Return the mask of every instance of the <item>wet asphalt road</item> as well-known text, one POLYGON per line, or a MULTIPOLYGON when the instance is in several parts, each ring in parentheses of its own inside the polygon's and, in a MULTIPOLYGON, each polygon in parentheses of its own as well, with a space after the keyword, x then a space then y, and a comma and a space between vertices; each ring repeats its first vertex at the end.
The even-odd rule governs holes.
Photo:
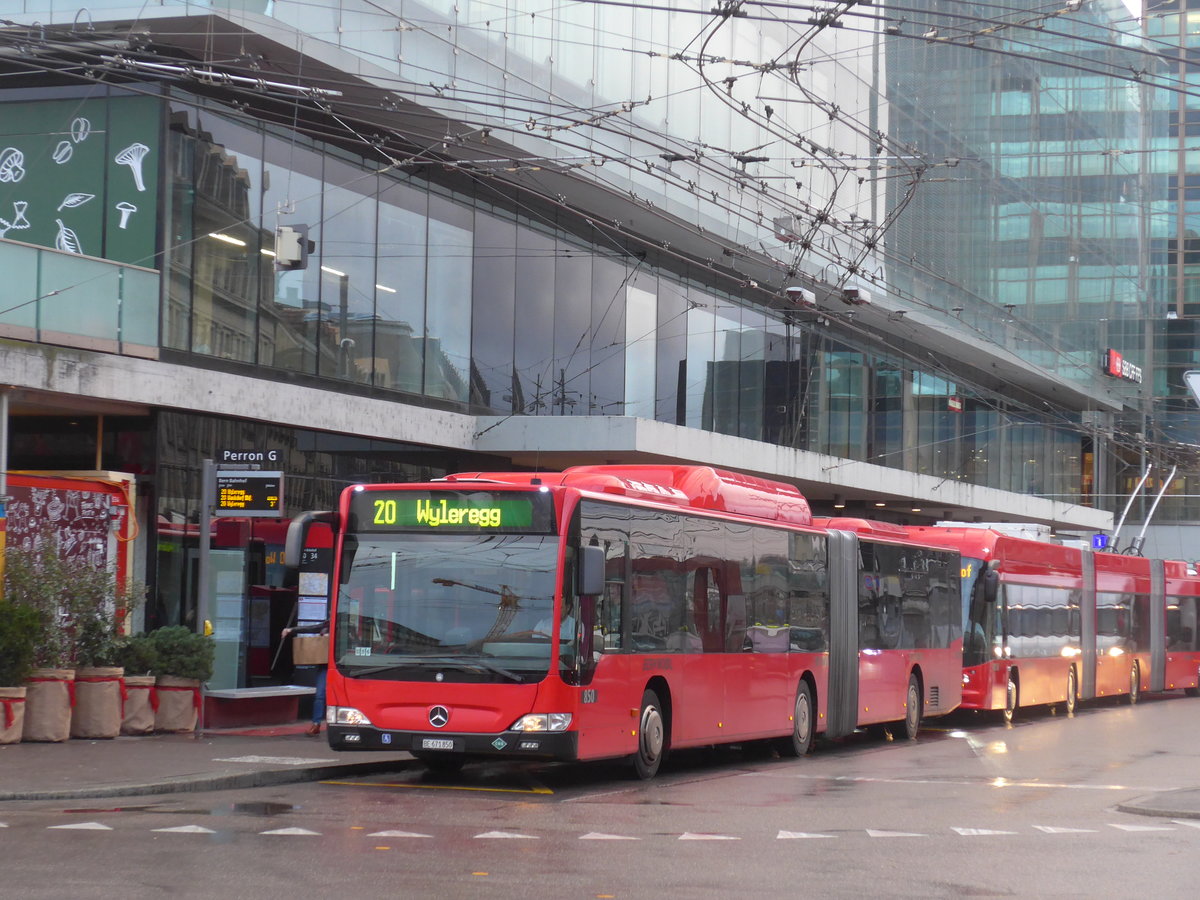
POLYGON ((843 743, 822 745, 805 760, 782 760, 755 747, 676 754, 652 783, 636 782, 618 764, 522 767, 497 764, 470 765, 456 779, 432 778, 417 762, 391 773, 348 781, 113 802, 0 804, 0 896, 27 898, 271 897, 706 898, 756 896, 819 897, 1194 897, 1200 864, 1200 819, 1134 816, 1117 807, 1148 794, 1200 787, 1200 698, 1151 697, 1134 707, 1099 703, 1072 717, 1033 712, 1013 726, 971 716, 931 722, 916 743, 859 735, 843 743))

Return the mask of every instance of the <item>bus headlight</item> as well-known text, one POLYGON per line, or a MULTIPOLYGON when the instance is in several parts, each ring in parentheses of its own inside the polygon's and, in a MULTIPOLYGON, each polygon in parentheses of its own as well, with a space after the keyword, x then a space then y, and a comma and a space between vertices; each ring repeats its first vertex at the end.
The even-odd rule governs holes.
POLYGON ((346 707, 331 706, 327 708, 326 719, 327 724, 332 725, 367 726, 372 726, 371 721, 358 709, 346 707))
POLYGON ((571 722, 572 717, 570 713, 544 713, 542 714, 529 714, 522 717, 514 723, 511 730, 523 732, 563 732, 567 730, 571 722))

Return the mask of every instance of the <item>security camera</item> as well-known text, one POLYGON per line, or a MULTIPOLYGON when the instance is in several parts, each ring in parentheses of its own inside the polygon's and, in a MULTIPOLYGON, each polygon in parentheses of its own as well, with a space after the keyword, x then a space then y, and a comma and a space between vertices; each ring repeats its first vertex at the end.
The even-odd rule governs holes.
POLYGON ((814 307, 817 305, 816 296, 814 292, 798 285, 787 285, 784 290, 787 297, 791 302, 798 306, 809 307, 814 307))

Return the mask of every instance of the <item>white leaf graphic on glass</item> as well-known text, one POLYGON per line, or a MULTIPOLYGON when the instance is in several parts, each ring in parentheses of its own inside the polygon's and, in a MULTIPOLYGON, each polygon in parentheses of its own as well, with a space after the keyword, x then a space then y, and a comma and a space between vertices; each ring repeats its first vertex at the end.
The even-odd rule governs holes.
POLYGON ((78 207, 94 199, 95 195, 88 193, 71 193, 66 196, 60 204, 56 211, 78 207))
POLYGON ((53 160, 57 165, 62 165, 69 161, 73 153, 73 145, 68 141, 64 140, 59 142, 52 155, 53 160))
POLYGON ((138 191, 145 191, 145 187, 142 172, 142 163, 144 158, 150 151, 149 147, 139 142, 135 142, 118 152, 114 158, 115 163, 126 165, 130 168, 138 191))
POLYGON ((56 239, 55 245, 58 250, 70 253, 79 254, 83 252, 77 236, 74 231, 65 225, 59 218, 55 220, 58 227, 58 233, 56 239))
POLYGON ((73 120, 71 127, 71 138, 76 144, 81 143, 88 137, 91 131, 91 123, 87 118, 79 117, 73 120))

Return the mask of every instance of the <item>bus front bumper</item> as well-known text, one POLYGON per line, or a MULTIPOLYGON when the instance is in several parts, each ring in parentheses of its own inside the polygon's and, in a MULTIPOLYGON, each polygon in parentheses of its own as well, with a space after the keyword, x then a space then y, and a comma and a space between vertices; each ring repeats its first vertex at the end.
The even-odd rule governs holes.
POLYGON ((392 731, 366 726, 328 725, 328 740, 332 749, 347 751, 406 751, 415 754, 461 754, 474 757, 517 758, 552 760, 578 760, 578 733, 574 731, 560 732, 521 732, 509 731, 492 734, 392 731))

